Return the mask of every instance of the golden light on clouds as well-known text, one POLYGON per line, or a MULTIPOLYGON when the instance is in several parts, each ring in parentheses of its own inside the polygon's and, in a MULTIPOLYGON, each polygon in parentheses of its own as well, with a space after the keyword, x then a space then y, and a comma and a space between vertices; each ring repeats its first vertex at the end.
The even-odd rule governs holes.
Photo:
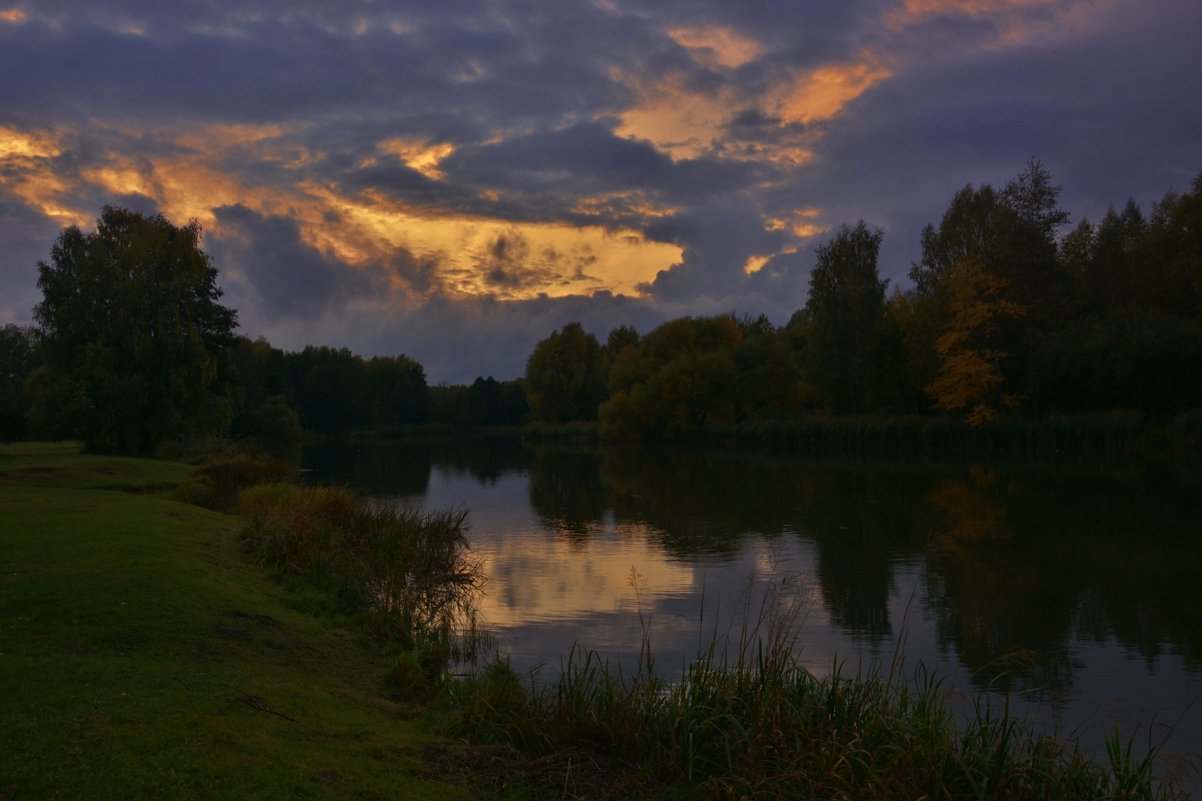
POLYGON ((53 160, 62 154, 63 149, 58 136, 46 131, 24 131, 0 125, 0 187, 32 208, 64 225, 78 225, 87 221, 87 215, 72 206, 69 199, 74 188, 72 183, 56 173, 53 160))
POLYGON ((829 228, 817 222, 821 215, 821 209, 810 207, 794 211, 786 217, 775 217, 767 219, 765 228, 770 231, 787 230, 795 236, 801 238, 809 238, 825 232, 829 228))
POLYGON ((440 163, 455 152, 454 145, 446 142, 438 143, 417 139, 393 138, 379 143, 377 149, 381 152, 393 155, 399 158, 410 168, 433 180, 441 180, 446 176, 437 168, 440 163))
POLYGON ((680 246, 653 242, 634 231, 610 231, 600 226, 578 226, 566 223, 536 223, 440 214, 392 201, 378 193, 367 192, 354 196, 340 194, 335 187, 305 186, 306 191, 339 217, 336 225, 326 223, 323 216, 308 215, 301 222, 302 235, 311 246, 331 252, 351 265, 366 266, 385 261, 401 248, 420 260, 440 264, 442 287, 452 293, 468 295, 491 294, 503 299, 521 299, 544 295, 555 297, 606 290, 618 294, 638 294, 640 286, 683 257, 680 246))
POLYGON ((729 68, 737 68, 758 58, 763 53, 763 48, 758 42, 729 27, 713 26, 709 27, 685 27, 670 29, 667 33, 674 41, 693 52, 694 57, 703 63, 714 64, 729 68))
POLYGON ((611 214, 633 215, 646 219, 655 219, 668 217, 680 212, 680 207, 655 204, 648 199, 645 193, 638 191, 618 191, 582 198, 571 210, 578 214, 589 216, 603 216, 611 214))
POLYGON ((906 0, 903 7, 904 14, 912 18, 931 16, 943 16, 956 15, 977 17, 1002 13, 1025 8, 1056 5, 1060 0, 906 0))
POLYGON ((25 10, 17 8, 0 9, 0 23, 18 24, 24 22, 27 17, 25 10))
POLYGON ((749 257, 744 265, 744 272, 747 276, 758 272, 764 267, 774 254, 767 255, 758 255, 749 257))
POLYGON ((720 93, 708 94, 692 92, 670 82, 665 82, 657 86, 647 87, 642 92, 639 103, 621 114, 622 124, 615 130, 618 135, 629 138, 649 141, 659 150, 678 160, 696 158, 711 149, 725 134, 723 126, 729 117, 735 100, 720 93))
POLYGON ((988 49, 1020 45, 1048 35, 1057 36, 1080 33, 1095 24, 1101 17, 1102 6, 1118 5, 1122 0, 906 0, 904 4, 890 12, 885 19, 887 29, 898 31, 932 18, 949 17, 989 18, 993 26, 994 36, 983 45, 988 49), (1036 15, 1025 13, 1035 10, 1042 11, 1036 15))
POLYGON ((848 104, 879 83, 892 75, 891 71, 868 60, 855 63, 823 66, 798 76, 783 92, 777 103, 778 114, 785 121, 805 124, 833 118, 848 104))
POLYGON ((52 158, 61 154, 62 149, 55 137, 47 132, 23 131, 0 125, 0 161, 17 158, 52 158))

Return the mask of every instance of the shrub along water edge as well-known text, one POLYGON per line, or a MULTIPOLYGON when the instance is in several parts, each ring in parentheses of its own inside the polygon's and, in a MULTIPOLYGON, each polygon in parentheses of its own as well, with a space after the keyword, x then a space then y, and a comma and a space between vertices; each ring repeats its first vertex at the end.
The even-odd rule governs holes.
POLYGON ((1185 797, 1153 773, 1157 748, 1136 749, 1136 739, 1110 733, 1104 763, 1083 753, 1075 743, 1042 734, 1003 705, 980 698, 967 714, 938 681, 919 669, 913 682, 903 680, 896 662, 888 671, 847 676, 838 665, 825 677, 814 676, 798 659, 795 638, 798 607, 779 594, 747 620, 733 647, 716 636, 676 683, 657 674, 650 645, 645 638, 639 670, 627 677, 595 652, 573 647, 558 678, 543 684, 533 675, 523 679, 495 652, 465 677, 451 677, 450 663, 480 657, 485 639, 477 625, 476 606, 484 575, 466 547, 466 512, 428 512, 406 505, 363 503, 346 489, 274 483, 243 490, 237 506, 248 522, 243 547, 260 561, 332 593, 378 637, 399 645, 400 653, 384 680, 398 695, 449 705, 456 734, 473 742, 502 745, 530 759, 568 752, 590 754, 643 779, 650 793, 738 799, 865 797, 881 798, 1098 799, 1172 799, 1185 797))
POLYGON ((469 656, 478 643, 476 621, 478 596, 483 580, 481 565, 466 548, 466 511, 425 511, 407 504, 361 502, 348 489, 274 482, 252 487, 239 494, 238 509, 248 522, 242 546, 259 561, 335 594, 344 609, 358 616, 372 635, 408 650, 420 649, 427 654, 442 654, 431 669, 445 670, 450 661, 469 656))
POLYGON ((967 709, 921 666, 907 682, 896 657, 888 670, 848 676, 837 663, 826 677, 817 677, 799 662, 790 623, 763 615, 743 630, 736 648, 721 648, 717 637, 676 683, 659 677, 646 639, 640 669, 631 677, 614 670, 598 653, 574 647, 559 677, 543 684, 533 673, 524 680, 501 658, 450 688, 458 718, 456 734, 478 742, 506 744, 533 759, 563 750, 597 754, 660 786, 664 794, 725 799, 885 798, 928 799, 1182 799, 1186 797, 1154 774, 1157 747, 1136 748, 1137 734, 1125 739, 1118 731, 1107 733, 1104 762, 1083 753, 1076 742, 1039 733, 1030 722, 1011 713, 1008 702, 979 698, 967 709))

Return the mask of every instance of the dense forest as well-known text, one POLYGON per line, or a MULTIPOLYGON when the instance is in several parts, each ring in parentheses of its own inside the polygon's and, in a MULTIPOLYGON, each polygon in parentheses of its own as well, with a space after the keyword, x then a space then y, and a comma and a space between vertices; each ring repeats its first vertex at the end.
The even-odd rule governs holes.
POLYGON ((597 419, 615 436, 668 437, 709 426, 820 415, 957 415, 978 428, 1005 417, 1040 418, 1124 410, 1159 425, 1202 404, 1202 174, 1185 195, 1167 194, 1147 215, 1132 201, 1095 224, 1085 220, 1065 232, 1068 215, 1058 207, 1059 189, 1041 164, 1034 162, 1003 188, 967 186, 955 194, 939 225, 929 224, 921 233, 922 257, 909 271, 913 289, 891 291, 877 269, 882 233, 861 222, 838 229, 818 250, 806 304, 779 330, 763 317, 729 315, 671 320, 641 337, 626 326, 614 329, 604 344, 572 323, 539 343, 529 361, 524 381, 533 418, 551 423, 597 419))
POLYGON ((524 378, 506 381, 481 377, 469 385, 429 387, 422 365, 405 356, 363 358, 345 349, 311 346, 295 353, 235 335, 236 312, 221 305, 216 270, 200 248, 200 229, 107 206, 93 234, 65 228, 38 274, 44 300, 34 308, 35 326, 0 326, 0 439, 75 437, 94 450, 143 453, 189 438, 227 436, 280 453, 295 449, 303 429, 329 435, 436 428, 591 423, 616 439, 671 438, 714 427, 870 415, 953 416, 981 429, 1001 420, 1124 411, 1156 426, 1202 411, 1202 174, 1184 194, 1169 193, 1147 213, 1134 203, 1070 227, 1051 174, 1034 160, 1005 187, 966 186, 955 194, 941 220, 921 231, 921 258, 908 272, 913 287, 905 292, 880 278, 878 259, 883 233, 862 222, 840 227, 817 250, 806 303, 782 328, 751 314, 679 318, 642 334, 626 324, 615 327, 603 342, 575 322, 549 334, 530 353, 524 378))

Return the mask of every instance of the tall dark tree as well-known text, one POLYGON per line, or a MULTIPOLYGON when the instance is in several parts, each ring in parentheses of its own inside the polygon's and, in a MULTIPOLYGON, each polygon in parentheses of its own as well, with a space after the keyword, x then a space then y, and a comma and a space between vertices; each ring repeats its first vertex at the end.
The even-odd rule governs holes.
POLYGON ((221 305, 216 270, 201 248, 201 227, 195 221, 179 228, 160 215, 149 216, 107 205, 98 220, 96 231, 88 234, 73 226, 62 231, 52 250, 50 262, 39 262, 39 283, 44 299, 33 310, 41 331, 46 364, 33 383, 36 421, 58 434, 77 436, 89 449, 133 453, 149 452, 159 441, 219 431, 227 423, 227 406, 214 390, 220 359, 232 340, 236 312, 221 305))
POLYGON ((813 379, 834 411, 856 413, 864 411, 864 396, 873 338, 885 314, 887 281, 880 279, 877 268, 877 260, 883 235, 880 230, 871 230, 862 220, 854 227, 842 226, 831 241, 817 248, 817 264, 811 275, 809 295, 805 308, 811 330, 809 362, 813 379))
POLYGON ((525 386, 532 419, 554 423, 596 419, 598 406, 606 397, 605 377, 601 345, 593 334, 585 332, 579 322, 571 322, 538 343, 527 361, 525 376, 525 386))
POLYGON ((0 442, 18 440, 26 436, 26 419, 29 403, 24 384, 37 364, 36 336, 32 328, 8 324, 0 327, 0 442))

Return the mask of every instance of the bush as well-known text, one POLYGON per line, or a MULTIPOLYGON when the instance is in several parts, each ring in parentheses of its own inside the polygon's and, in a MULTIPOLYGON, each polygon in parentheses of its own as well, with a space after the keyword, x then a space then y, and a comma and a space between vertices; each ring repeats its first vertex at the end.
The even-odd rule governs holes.
POLYGON ((316 585, 342 594, 373 635, 408 649, 419 649, 430 664, 471 656, 480 639, 476 629, 476 603, 483 576, 479 562, 471 557, 466 544, 466 512, 427 512, 408 505, 363 505, 346 489, 278 484, 255 486, 243 493, 238 508, 248 521, 244 547, 261 561, 316 585))
POLYGON ((293 463, 281 460, 259 458, 247 454, 237 453, 233 455, 210 457, 194 470, 177 491, 177 498, 183 501, 215 510, 232 511, 236 505, 241 491, 259 484, 286 481, 296 476, 296 468, 293 463))

